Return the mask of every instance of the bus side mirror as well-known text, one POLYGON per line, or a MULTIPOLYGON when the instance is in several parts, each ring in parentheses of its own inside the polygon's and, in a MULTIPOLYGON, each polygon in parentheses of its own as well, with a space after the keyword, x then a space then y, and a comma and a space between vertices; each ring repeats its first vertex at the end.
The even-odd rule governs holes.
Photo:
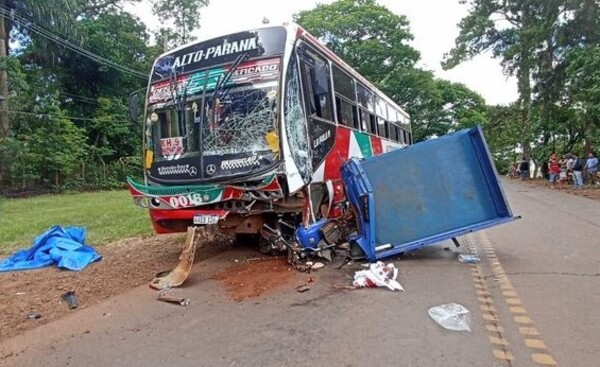
POLYGON ((130 95, 129 104, 129 108, 130 120, 133 122, 137 122, 139 114, 139 99, 137 93, 133 93, 130 95))

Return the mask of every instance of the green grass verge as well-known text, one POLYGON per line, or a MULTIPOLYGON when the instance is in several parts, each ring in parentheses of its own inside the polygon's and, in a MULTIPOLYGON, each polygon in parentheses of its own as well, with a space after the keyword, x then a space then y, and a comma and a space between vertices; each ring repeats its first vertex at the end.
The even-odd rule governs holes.
POLYGON ((128 191, 123 191, 98 192, 56 195, 47 195, 24 199, 0 199, 0 253, 7 253, 18 248, 26 248, 30 247, 35 237, 54 225, 69 226, 81 226, 87 228, 87 243, 94 246, 122 238, 152 234, 153 232, 147 210, 135 206, 128 191))

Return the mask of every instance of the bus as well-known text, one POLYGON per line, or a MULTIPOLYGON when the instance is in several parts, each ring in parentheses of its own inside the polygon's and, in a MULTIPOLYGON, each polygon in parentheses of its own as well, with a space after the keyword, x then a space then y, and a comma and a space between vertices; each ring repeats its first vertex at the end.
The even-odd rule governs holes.
POLYGON ((283 223, 289 226, 307 225, 324 218, 339 218, 347 208, 339 167, 350 157, 369 157, 411 144, 412 134, 409 115, 397 104, 297 24, 287 23, 280 26, 264 25, 255 29, 230 34, 185 45, 159 56, 153 64, 145 97, 143 144, 144 179, 141 183, 128 178, 129 188, 136 204, 148 209, 155 233, 185 232, 189 226, 217 225, 221 232, 242 236, 263 234, 266 228, 272 229, 283 223))

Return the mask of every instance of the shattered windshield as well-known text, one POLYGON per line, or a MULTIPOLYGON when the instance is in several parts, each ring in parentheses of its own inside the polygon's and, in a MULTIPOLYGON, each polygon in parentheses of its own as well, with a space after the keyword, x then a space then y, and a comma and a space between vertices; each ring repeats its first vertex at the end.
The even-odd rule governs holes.
POLYGON ((188 157, 251 153, 273 150, 269 143, 269 134, 277 133, 276 106, 279 69, 279 58, 264 60, 243 62, 234 71, 231 77, 216 94, 215 89, 228 71, 228 67, 214 68, 177 77, 177 82, 165 81, 152 85, 149 96, 149 117, 151 128, 147 131, 149 147, 155 151, 154 161, 175 160, 188 157))
POLYGON ((277 94, 276 81, 262 85, 255 85, 248 87, 232 88, 226 92, 223 98, 207 99, 205 106, 205 124, 203 124, 202 138, 203 154, 208 155, 234 154, 238 153, 263 151, 269 149, 269 145, 266 139, 267 134, 276 129, 276 98, 277 94))

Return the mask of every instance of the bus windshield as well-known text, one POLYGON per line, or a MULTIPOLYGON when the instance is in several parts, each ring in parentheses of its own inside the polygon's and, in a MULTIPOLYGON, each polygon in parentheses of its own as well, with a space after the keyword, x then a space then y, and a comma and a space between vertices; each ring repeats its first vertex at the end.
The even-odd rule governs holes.
POLYGON ((258 169, 269 161, 273 162, 278 148, 270 144, 270 136, 277 133, 276 109, 280 64, 280 57, 260 60, 246 61, 239 64, 226 80, 226 76, 232 65, 194 72, 183 76, 176 76, 176 82, 172 80, 162 81, 151 86, 149 96, 149 107, 148 114, 151 126, 147 131, 147 141, 154 151, 154 162, 179 161, 194 157, 203 159, 205 168, 212 164, 212 168, 202 170, 203 174, 208 171, 211 177, 242 173, 247 174, 249 170, 258 169))

